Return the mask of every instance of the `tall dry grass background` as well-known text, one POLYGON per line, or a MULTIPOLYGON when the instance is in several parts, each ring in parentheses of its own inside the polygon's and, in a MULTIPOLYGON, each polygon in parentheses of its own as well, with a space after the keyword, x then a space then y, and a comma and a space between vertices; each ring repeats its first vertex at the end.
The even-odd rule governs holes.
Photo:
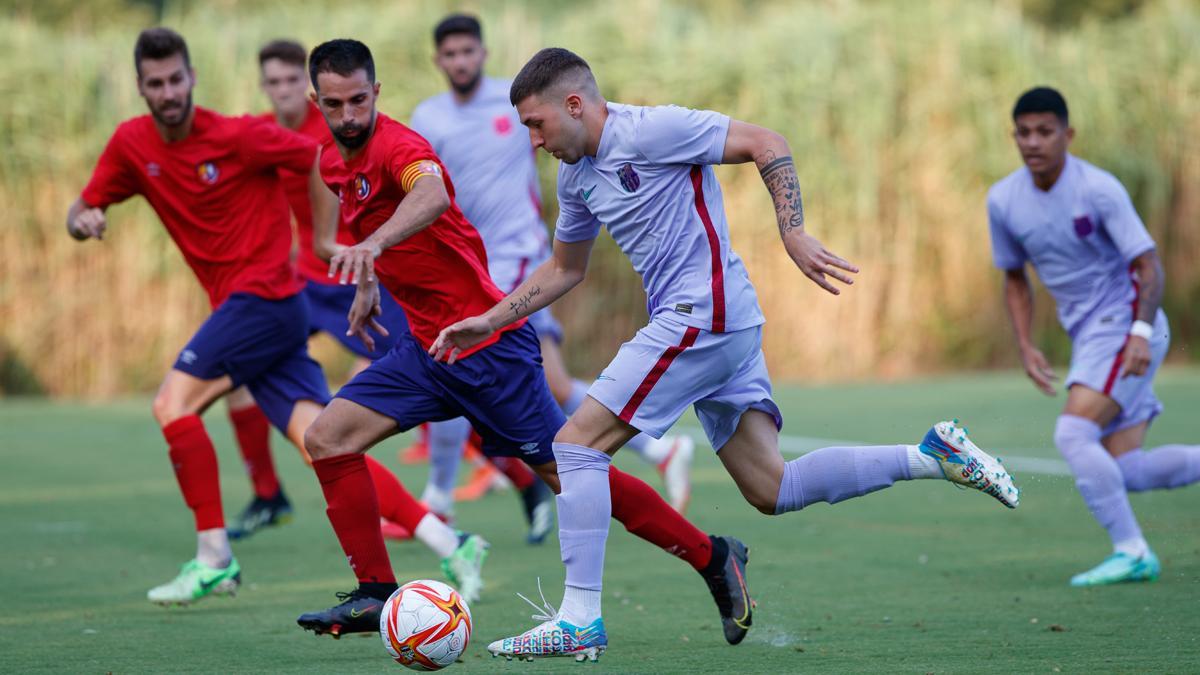
MULTIPOLYGON (((1167 308, 1175 326, 1174 359, 1188 359, 1200 328, 1200 274, 1192 260, 1200 245, 1200 11, 1186 0, 1155 1, 1124 18, 1050 31, 1025 18, 1018 2, 939 2, 687 3, 662 0, 614 0, 589 3, 518 2, 466 4, 484 18, 492 74, 511 76, 538 47, 565 45, 589 59, 608 98, 631 103, 672 103, 718 110, 780 130, 790 139, 805 189, 809 229, 863 268, 857 284, 840 298, 827 297, 792 268, 779 244, 767 196, 752 167, 720 168, 735 246, 745 258, 768 317, 765 348, 775 377, 802 379, 889 377, 954 368, 1015 367, 1015 358, 989 253, 984 202, 987 185, 1018 166, 1007 114, 1016 95, 1033 84, 1052 84, 1067 93, 1078 134, 1073 151, 1113 172, 1125 183, 1164 253, 1168 276, 1167 308)), ((39 390, 58 395, 103 396, 151 388, 207 312, 204 296, 155 217, 140 198, 110 209, 110 236, 102 243, 76 244, 63 232, 64 210, 83 185, 105 141, 119 120, 143 113, 130 60, 133 38, 148 20, 136 11, 42 23, 21 15, 0 17, 0 351, 0 391, 39 390)), ((186 34, 198 74, 197 103, 228 112, 261 111, 266 101, 257 90, 256 49, 266 39, 292 35, 308 44, 339 35, 364 39, 377 54, 383 111, 404 120, 417 102, 445 87, 430 63, 430 28, 444 12, 462 5, 366 1, 326 4, 229 1, 168 5, 164 22, 186 34)), ((579 373, 594 373, 644 319, 644 297, 627 261, 604 239, 586 283, 557 307, 567 329, 570 362, 579 373)), ((1060 362, 1067 349, 1043 297, 1038 332, 1060 362)), ((552 197, 554 173, 546 161, 545 190, 552 197)))

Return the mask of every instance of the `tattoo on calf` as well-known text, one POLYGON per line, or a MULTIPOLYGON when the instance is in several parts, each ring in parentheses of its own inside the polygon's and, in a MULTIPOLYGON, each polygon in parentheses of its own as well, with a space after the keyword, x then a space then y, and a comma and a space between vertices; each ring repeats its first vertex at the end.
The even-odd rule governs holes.
POLYGON ((540 286, 535 286, 519 299, 510 302, 510 308, 513 312, 515 318, 521 318, 522 312, 528 308, 535 297, 541 294, 540 286))
POLYGON ((781 235, 785 235, 795 229, 803 229, 804 223, 803 205, 799 183, 792 157, 788 156, 776 159, 773 153, 769 152, 761 159, 766 163, 759 169, 762 178, 772 196, 781 235))

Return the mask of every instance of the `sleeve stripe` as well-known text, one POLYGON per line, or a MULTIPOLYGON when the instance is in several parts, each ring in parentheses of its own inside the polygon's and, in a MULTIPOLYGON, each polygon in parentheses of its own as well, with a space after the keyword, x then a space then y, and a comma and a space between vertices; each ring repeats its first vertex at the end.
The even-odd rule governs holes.
POLYGON ((436 162, 429 160, 419 160, 408 165, 401 173, 401 187, 406 192, 410 192, 415 183, 418 179, 425 176, 442 177, 442 171, 440 167, 436 162))

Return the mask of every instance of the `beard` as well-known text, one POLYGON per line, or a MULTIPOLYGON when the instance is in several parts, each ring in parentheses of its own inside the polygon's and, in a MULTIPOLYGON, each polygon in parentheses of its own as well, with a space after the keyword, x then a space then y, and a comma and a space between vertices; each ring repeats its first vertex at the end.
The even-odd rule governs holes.
POLYGON ((151 108, 152 116, 162 125, 168 127, 174 127, 182 125, 188 118, 193 106, 193 99, 192 94, 189 90, 187 97, 181 104, 165 105, 159 108, 151 108), (177 120, 167 116, 178 114, 177 120))
POLYGON ((332 134, 339 144, 348 149, 353 150, 360 148, 366 143, 370 136, 370 130, 374 123, 374 114, 372 114, 370 123, 365 127, 352 122, 343 124, 337 130, 331 130, 332 134), (357 131, 358 133, 352 136, 344 135, 350 131, 357 131))
POLYGON ((457 93, 464 96, 471 93, 478 85, 481 80, 483 74, 481 69, 475 73, 468 81, 462 84, 450 79, 450 85, 457 93))

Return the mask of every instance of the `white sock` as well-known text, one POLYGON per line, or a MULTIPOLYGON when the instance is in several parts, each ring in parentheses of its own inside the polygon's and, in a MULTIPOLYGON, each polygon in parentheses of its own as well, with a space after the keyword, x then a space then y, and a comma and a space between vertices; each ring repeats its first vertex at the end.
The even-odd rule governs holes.
POLYGON ((666 436, 660 439, 655 439, 643 433, 638 435, 645 438, 646 442, 642 447, 639 453, 646 461, 657 466, 668 459, 675 441, 674 437, 666 436))
POLYGON ((1114 545, 1114 552, 1119 553, 1123 553, 1135 558, 1140 558, 1150 551, 1148 544, 1144 538, 1139 537, 1134 539, 1125 540, 1114 545))
POLYGON ((232 553, 226 529, 222 528, 214 528, 197 532, 197 548, 196 559, 203 564, 211 568, 224 569, 229 565, 232 559, 232 553))
POLYGON ((562 619, 578 627, 584 627, 590 624, 601 616, 601 590, 588 590, 566 585, 560 613, 562 619))
POLYGON ((937 460, 933 457, 925 454, 920 450, 919 446, 911 445, 907 447, 908 464, 910 471, 911 479, 922 479, 945 478, 944 474, 937 460))
POLYGON ((440 520, 434 513, 430 512, 425 515, 418 524, 414 533, 415 537, 426 545, 440 558, 447 558, 458 548, 459 542, 458 533, 448 525, 440 520))
POLYGON ((425 485, 420 501, 424 503, 430 511, 448 517, 452 515, 454 503, 453 494, 451 491, 444 490, 431 481, 425 485))

